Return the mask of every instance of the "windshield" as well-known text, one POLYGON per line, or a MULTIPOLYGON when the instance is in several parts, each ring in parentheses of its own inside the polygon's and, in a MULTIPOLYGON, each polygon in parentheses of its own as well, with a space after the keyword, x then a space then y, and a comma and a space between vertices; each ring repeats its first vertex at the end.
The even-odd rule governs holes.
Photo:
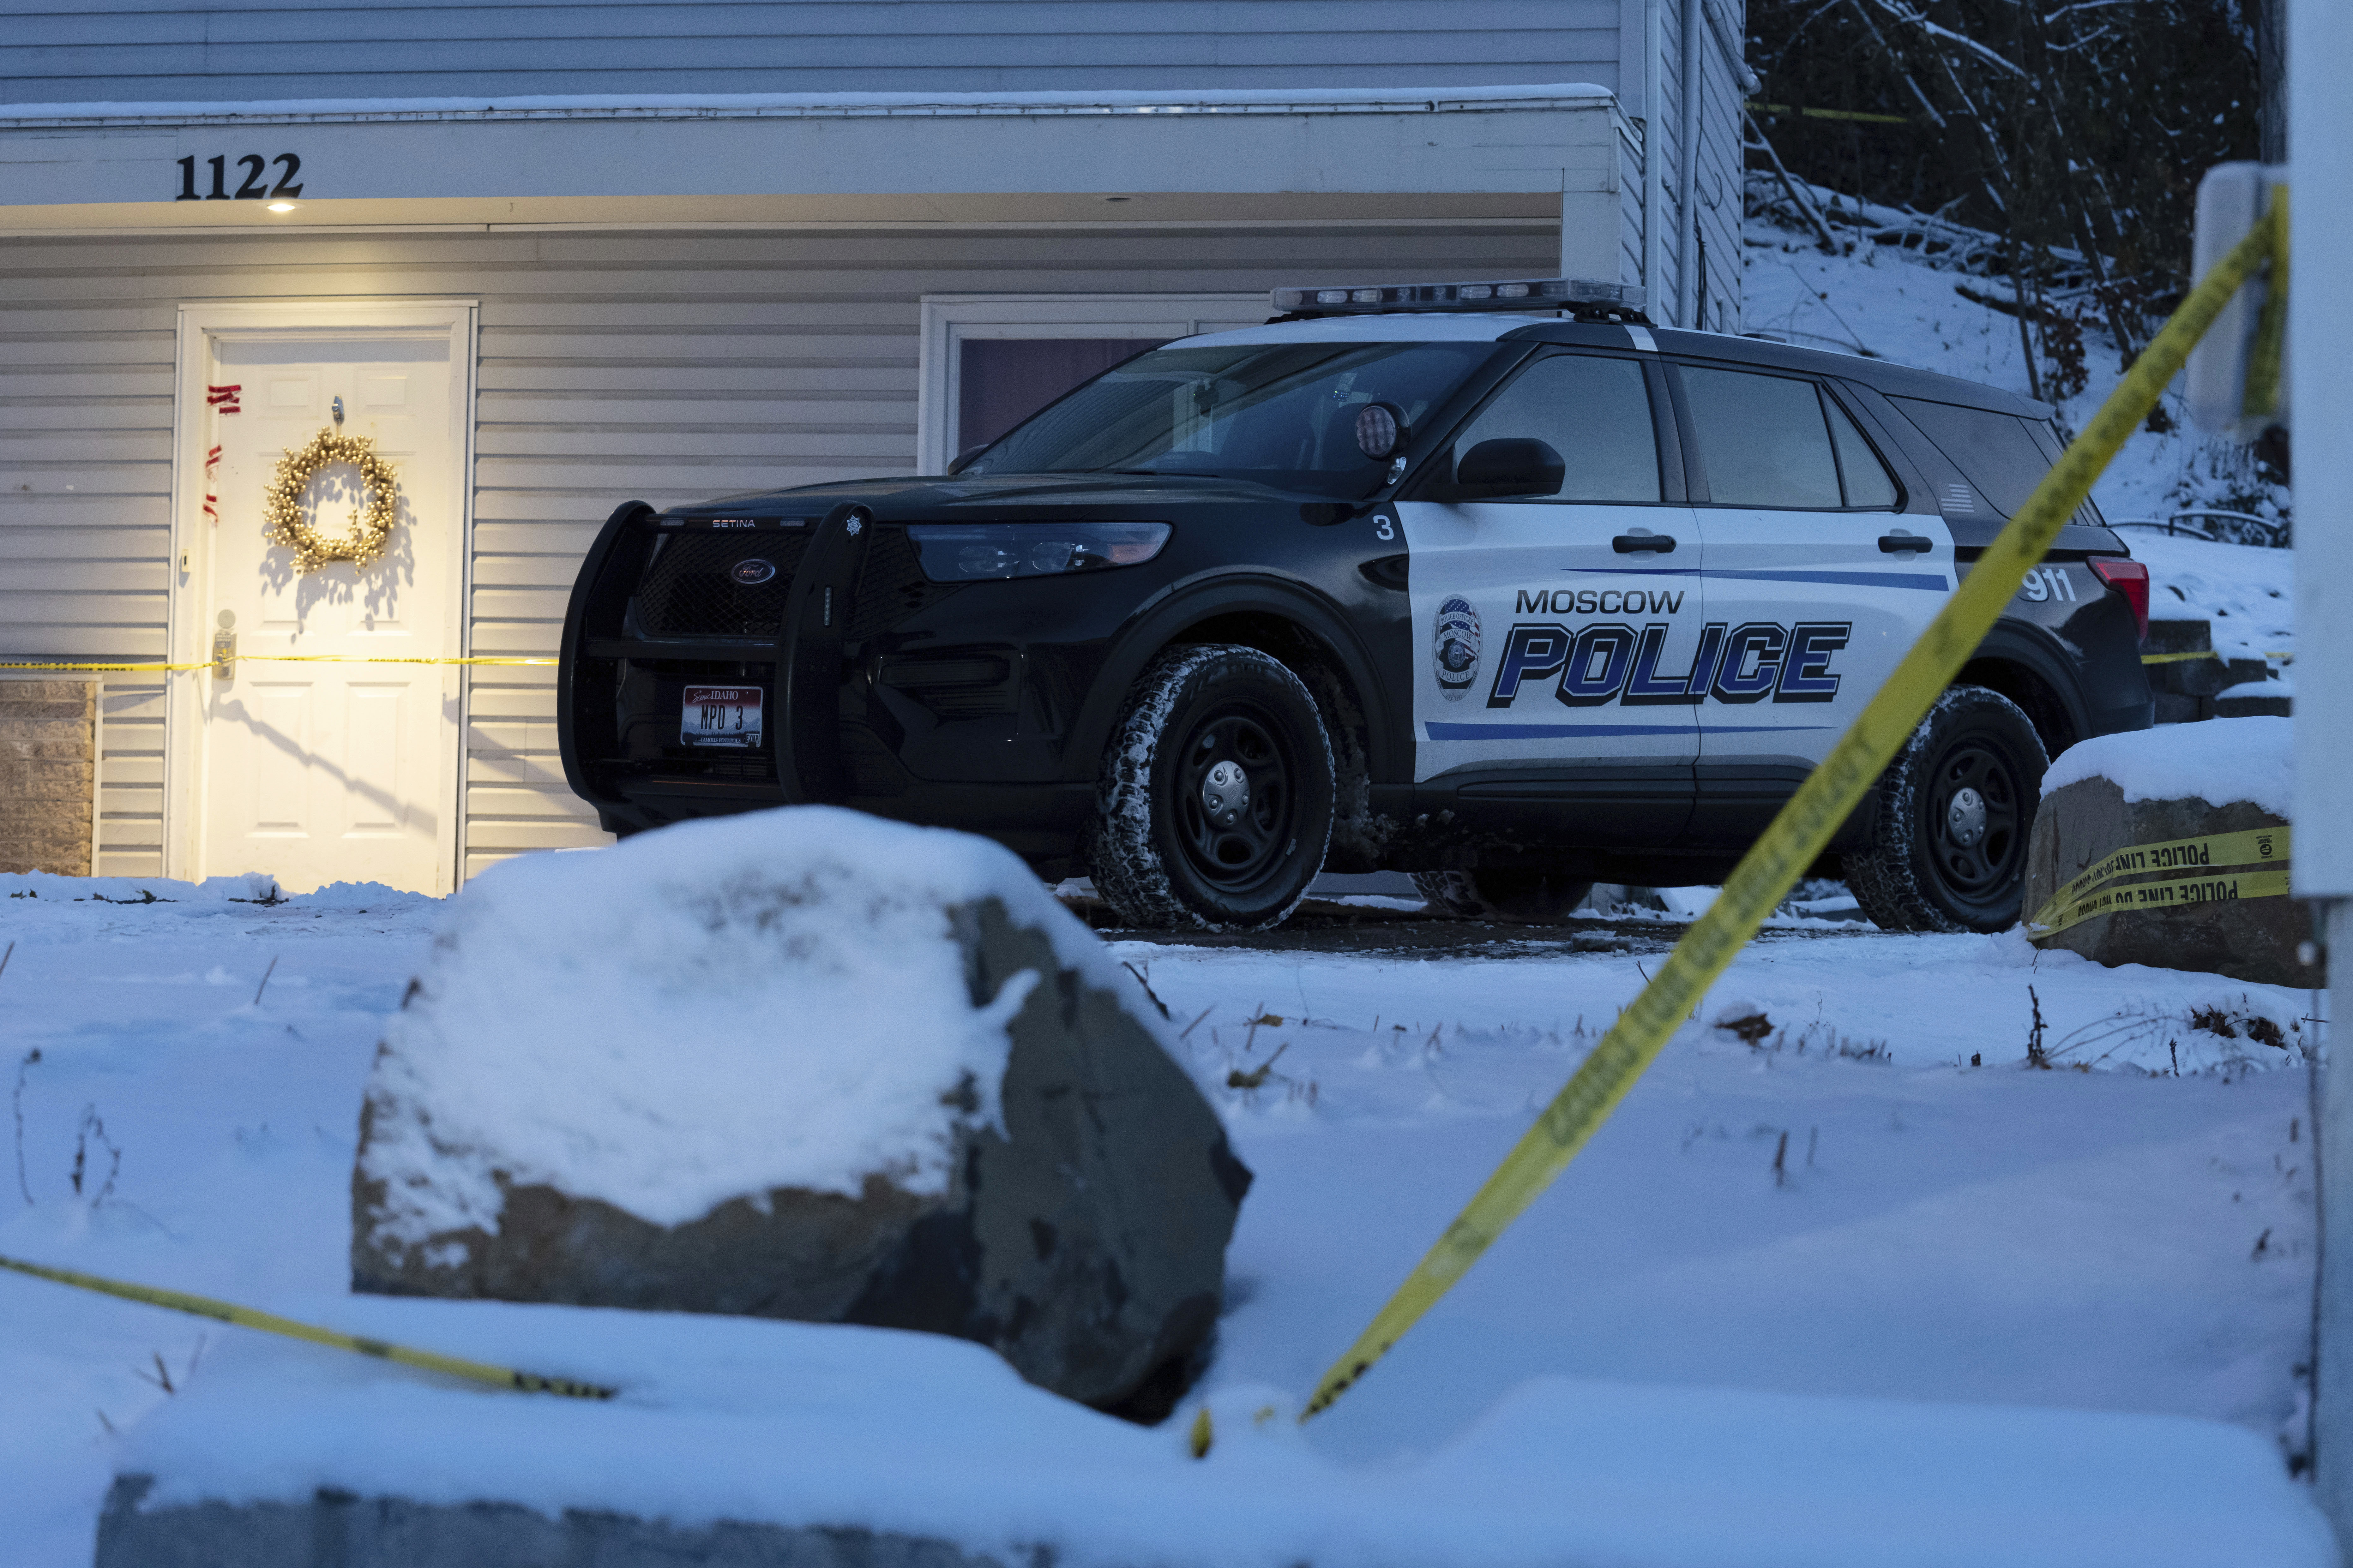
POLYGON ((1109 372, 1026 421, 987 448, 960 473, 1138 472, 1249 479, 1274 486, 1354 497, 1370 489, 1387 470, 1388 459, 1368 458, 1356 444, 1356 417, 1363 405, 1378 400, 1401 411, 1409 428, 1421 425, 1495 349, 1489 342, 1418 342, 1259 343, 1166 348, 1144 353, 1109 372))

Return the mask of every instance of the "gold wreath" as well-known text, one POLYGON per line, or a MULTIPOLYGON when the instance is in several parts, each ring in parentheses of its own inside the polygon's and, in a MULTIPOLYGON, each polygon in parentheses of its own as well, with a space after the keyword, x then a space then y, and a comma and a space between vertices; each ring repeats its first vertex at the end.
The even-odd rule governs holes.
POLYGON ((397 513, 397 479, 390 465, 375 452, 372 438, 322 429, 305 447, 287 451, 264 495, 264 518, 272 540, 296 552, 298 572, 307 574, 332 560, 347 560, 363 568, 383 553, 397 513), (356 466, 362 479, 364 503, 356 514, 353 532, 337 540, 326 537, 303 515, 302 500, 311 479, 322 469, 343 464, 356 466))

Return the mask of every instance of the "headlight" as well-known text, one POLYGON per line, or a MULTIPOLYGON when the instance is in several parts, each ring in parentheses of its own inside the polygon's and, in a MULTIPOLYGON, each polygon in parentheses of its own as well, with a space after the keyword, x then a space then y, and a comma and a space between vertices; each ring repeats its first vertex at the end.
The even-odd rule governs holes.
POLYGON ((1079 522, 1075 523, 916 524, 906 529, 926 579, 939 583, 1039 576, 1141 563, 1159 553, 1172 531, 1166 522, 1079 522))

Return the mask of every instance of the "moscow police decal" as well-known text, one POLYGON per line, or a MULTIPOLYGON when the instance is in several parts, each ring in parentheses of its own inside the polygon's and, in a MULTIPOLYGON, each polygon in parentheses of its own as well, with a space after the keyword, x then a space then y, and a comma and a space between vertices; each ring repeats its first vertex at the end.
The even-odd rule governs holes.
POLYGON ((1461 701, 1476 680, 1481 659, 1481 623, 1473 605, 1461 596, 1451 596, 1442 603, 1436 618, 1432 654, 1435 676, 1442 696, 1449 701, 1461 701))

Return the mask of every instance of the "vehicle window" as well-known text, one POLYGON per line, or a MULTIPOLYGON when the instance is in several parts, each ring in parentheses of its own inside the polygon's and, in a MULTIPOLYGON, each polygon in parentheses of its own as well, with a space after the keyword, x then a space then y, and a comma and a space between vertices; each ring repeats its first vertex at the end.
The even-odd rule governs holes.
POLYGON ((1820 396, 1813 382, 1788 377, 1687 366, 1682 373, 1713 501, 1717 504, 1801 509, 1837 509, 1843 502, 1820 396))
POLYGON ((2052 465, 2023 419, 2010 414, 1898 396, 1890 400, 1930 437, 1977 490, 2005 518, 2022 505, 2052 465))
POLYGON ((1825 397, 1842 477, 1847 505, 1852 508, 1891 510, 1897 505, 1898 491, 1892 476, 1851 418, 1835 401, 1825 397))
MULTIPOLYGON (((2025 422, 2042 455, 2048 464, 2055 465, 2067 445, 2053 422, 2030 420, 2025 422)), ((2072 521, 2078 525, 2104 528, 2107 526, 2095 503, 2088 496, 2074 513, 2072 521)))
POLYGON ((1357 418, 1366 403, 1386 402, 1401 415, 1409 429, 1426 421, 1495 350, 1493 342, 1282 342, 1164 347, 1125 362, 1022 422, 962 470, 963 475, 1089 472, 1140 472, 1243 479, 1341 497, 1368 494, 1388 468, 1388 459, 1369 458, 1357 443, 1357 418))
POLYGON ((1556 495, 1540 499, 1576 501, 1657 503, 1662 498, 1658 449, 1644 373, 1636 360, 1582 355, 1553 355, 1527 366, 1455 441, 1456 460, 1483 440, 1534 437, 1554 447, 1566 460, 1566 482, 1556 495))

